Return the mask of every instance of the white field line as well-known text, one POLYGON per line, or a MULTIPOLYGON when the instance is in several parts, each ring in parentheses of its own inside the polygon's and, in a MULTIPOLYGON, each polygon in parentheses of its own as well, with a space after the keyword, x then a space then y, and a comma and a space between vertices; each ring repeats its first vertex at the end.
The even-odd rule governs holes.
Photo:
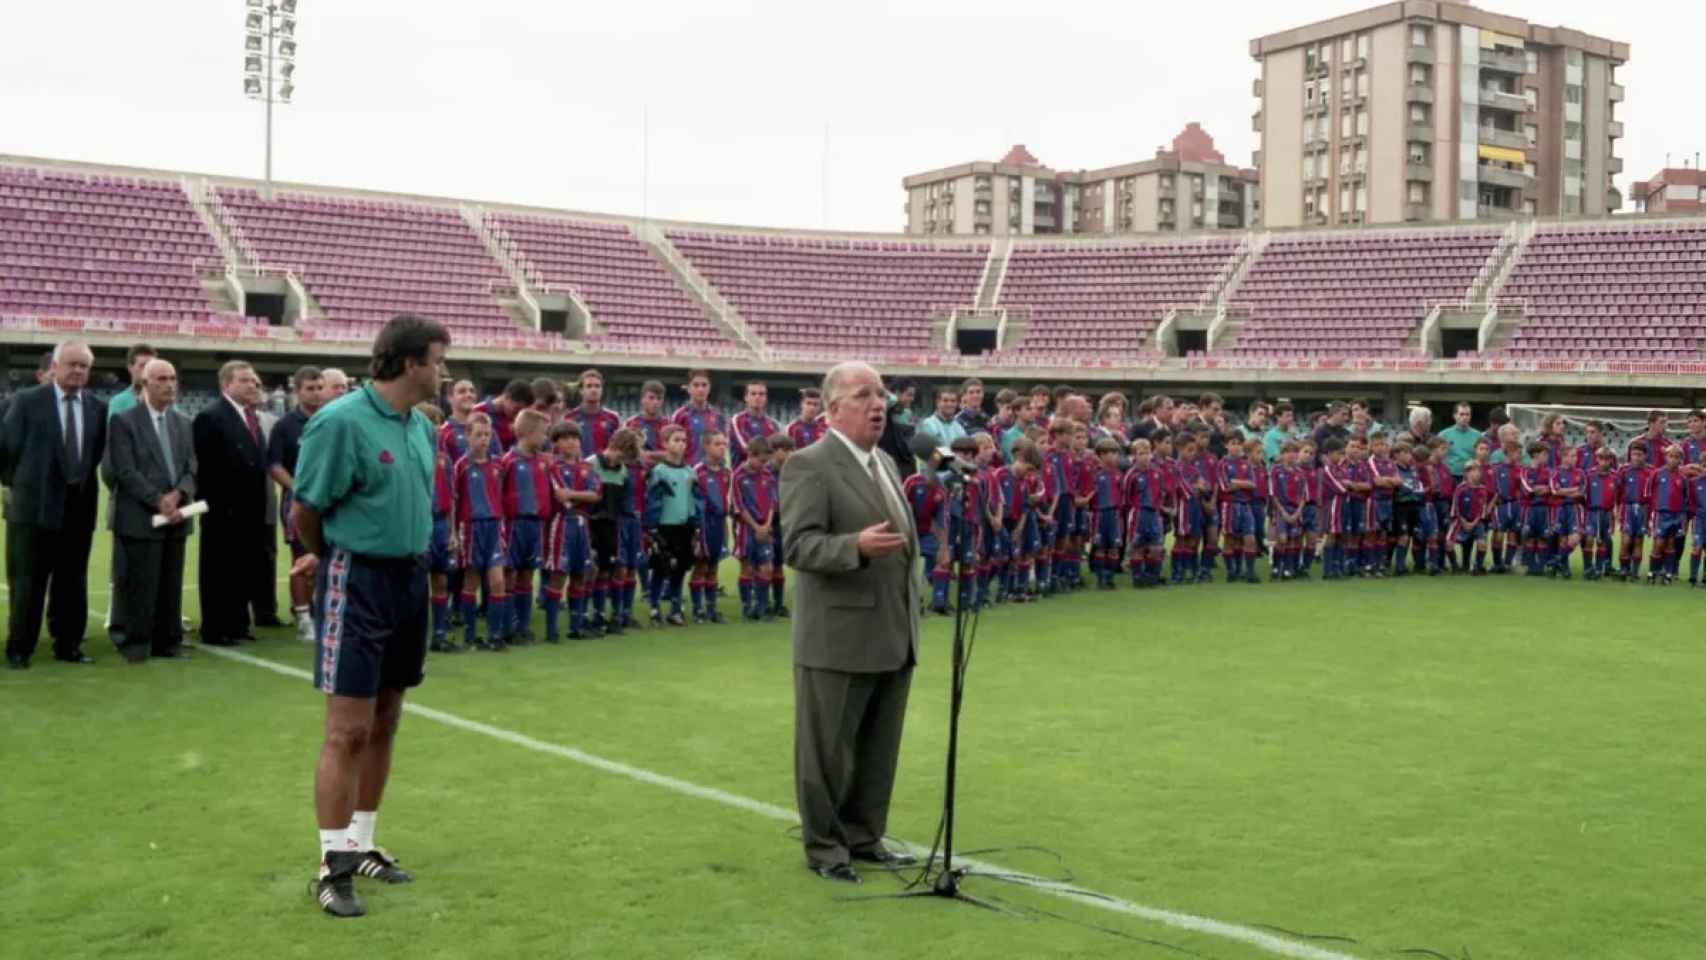
MULTIPOLYGON (((1353 956, 1294 941, 1257 929, 1200 916, 1147 906, 985 862, 961 858, 957 861, 975 870, 1016 878, 1039 890, 1067 900, 1183 930, 1244 943, 1275 955, 1303 960, 1358 960, 1353 956)), ((701 798, 791 825, 799 822, 794 810, 588 753, 575 748, 541 740, 511 730, 471 720, 406 700, 404 711, 467 732, 476 733, 529 750, 567 760, 684 795, 701 798)), ((300 680, 313 681, 311 672, 224 648, 200 647, 203 652, 300 680)), ((906 843, 920 858, 929 854, 928 848, 906 843)))

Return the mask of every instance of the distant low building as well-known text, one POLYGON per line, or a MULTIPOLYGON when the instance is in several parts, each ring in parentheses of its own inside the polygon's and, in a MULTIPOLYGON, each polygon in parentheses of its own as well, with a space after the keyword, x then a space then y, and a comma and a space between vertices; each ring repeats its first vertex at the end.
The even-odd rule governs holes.
POLYGON ((1631 193, 1636 212, 1653 213, 1697 213, 1706 208, 1701 202, 1706 191, 1706 172, 1696 168, 1665 168, 1648 181, 1633 183, 1631 193))
POLYGON ((1228 164, 1208 134, 1193 121, 1173 140, 1171 149, 1160 148, 1153 159, 1099 169, 1059 172, 1044 165, 1022 145, 1016 145, 997 162, 972 162, 904 177, 908 233, 990 235, 1095 235, 1210 230, 1245 230, 1260 224, 1256 171, 1228 164))

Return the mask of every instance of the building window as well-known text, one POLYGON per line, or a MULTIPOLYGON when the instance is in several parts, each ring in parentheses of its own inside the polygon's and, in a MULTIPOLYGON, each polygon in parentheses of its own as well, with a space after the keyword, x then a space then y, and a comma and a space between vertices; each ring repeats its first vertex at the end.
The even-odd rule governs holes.
POLYGON ((1426 47, 1431 46, 1431 31, 1429 27, 1413 23, 1410 27, 1410 45, 1418 47, 1426 47))
POLYGON ((1411 104, 1409 107, 1409 122, 1414 125, 1425 125, 1430 123, 1428 109, 1425 105, 1419 104, 1411 104))
POLYGON ((1372 34, 1365 32, 1357 35, 1357 55, 1361 58, 1368 58, 1371 52, 1372 34))
POLYGON ((1565 84, 1565 99, 1567 103, 1576 104, 1581 104, 1583 97, 1583 89, 1580 85, 1570 84, 1565 84))
POLYGON ((1367 136, 1369 131, 1369 115, 1368 111, 1362 109, 1358 109, 1355 115, 1356 131, 1358 136, 1367 136))
POLYGON ((1320 84, 1322 103, 1330 102, 1332 91, 1332 82, 1331 75, 1329 74, 1321 77, 1320 84))
POLYGON ((1364 211, 1367 207, 1367 189, 1366 185, 1358 185, 1355 190, 1353 209, 1357 211, 1364 211))
POLYGON ((1408 146, 1409 164, 1428 165, 1430 161, 1429 155, 1430 151, 1427 145, 1411 141, 1408 146))
POLYGON ((1568 65, 1578 67, 1583 65, 1583 52, 1579 49, 1571 48, 1567 48, 1566 55, 1566 61, 1568 65))
POLYGON ((1351 208, 1352 195, 1351 188, 1347 185, 1341 187, 1339 206, 1341 213, 1348 212, 1351 208))
POLYGON ((1427 86, 1431 84, 1428 66, 1419 64, 1414 64, 1410 66, 1409 75, 1409 83, 1414 86, 1427 86))
POLYGON ((1411 204, 1420 204, 1424 205, 1428 202, 1427 193, 1427 187, 1426 183, 1412 181, 1407 185, 1408 202, 1411 204))
POLYGON ((1350 112, 1344 112, 1340 114, 1340 134, 1341 138, 1348 138, 1353 135, 1354 123, 1354 115, 1350 112))
POLYGON ((1305 85, 1305 104, 1313 103, 1315 99, 1316 89, 1316 85, 1312 80, 1305 85))
POLYGON ((1581 201, 1579 196, 1566 195, 1563 199, 1562 212, 1566 214, 1577 214, 1581 213, 1581 201))
POLYGON ((1526 72, 1530 74, 1534 74, 1538 72, 1538 55, 1536 51, 1532 50, 1525 50, 1526 66, 1526 72))
POLYGON ((1531 198, 1524 201, 1524 210, 1525 214, 1531 217, 1537 215, 1537 201, 1531 198))
POLYGON ((1524 129, 1528 144, 1531 148, 1537 146, 1538 138, 1538 129, 1536 125, 1532 124, 1526 124, 1524 129))
POLYGON ((1362 70, 1357 73, 1356 84, 1358 96, 1365 97, 1369 96, 1370 86, 1370 76, 1368 70, 1362 70))
POLYGON ((1582 137, 1582 124, 1577 122, 1566 122, 1564 126, 1564 135, 1566 140, 1580 140, 1582 137))
POLYGON ((1346 36, 1341 40, 1340 47, 1340 63, 1348 62, 1353 59, 1355 55, 1354 44, 1354 38, 1350 36, 1346 36))

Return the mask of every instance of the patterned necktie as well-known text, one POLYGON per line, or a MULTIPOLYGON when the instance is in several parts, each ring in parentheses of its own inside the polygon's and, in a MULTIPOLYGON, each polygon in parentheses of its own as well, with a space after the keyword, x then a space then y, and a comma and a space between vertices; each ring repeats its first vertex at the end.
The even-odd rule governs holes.
POLYGON ((252 438, 258 446, 261 442, 261 434, 260 425, 257 417, 252 408, 244 407, 244 413, 245 421, 252 438))
POLYGON ((76 406, 79 395, 67 393, 64 398, 66 408, 63 435, 64 439, 68 482, 75 485, 81 481, 81 466, 80 462, 81 446, 76 414, 76 406))
POLYGON ((884 505, 891 528, 895 532, 905 534, 909 529, 905 516, 905 512, 897 500, 889 485, 881 476, 877 457, 873 453, 866 458, 870 477, 877 489, 880 499, 884 505))

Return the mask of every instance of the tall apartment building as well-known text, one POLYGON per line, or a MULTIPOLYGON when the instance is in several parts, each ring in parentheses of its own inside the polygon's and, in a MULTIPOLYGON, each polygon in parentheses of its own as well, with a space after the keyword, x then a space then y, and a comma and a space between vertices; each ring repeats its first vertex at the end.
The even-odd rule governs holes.
POLYGON ((1623 205, 1612 178, 1624 168, 1615 146, 1624 133, 1615 111, 1625 96, 1614 71, 1629 59, 1628 45, 1561 27, 1544 27, 1461 3, 1404 0, 1253 40, 1250 49, 1262 72, 1253 89, 1262 106, 1253 119, 1262 144, 1257 156, 1264 223, 1269 227, 1611 213, 1623 205))
POLYGON ((908 233, 999 235, 1149 233, 1171 231, 1246 229, 1260 223, 1255 170, 1228 165, 1208 134, 1194 121, 1173 140, 1172 149, 1158 148, 1154 159, 1100 169, 1058 172, 1043 165, 1020 144, 996 163, 974 162, 904 177, 908 233))
POLYGON ((1632 183, 1631 198, 1638 213, 1698 213, 1706 209, 1706 171, 1695 167, 1671 168, 1666 167, 1648 181, 1632 183))

